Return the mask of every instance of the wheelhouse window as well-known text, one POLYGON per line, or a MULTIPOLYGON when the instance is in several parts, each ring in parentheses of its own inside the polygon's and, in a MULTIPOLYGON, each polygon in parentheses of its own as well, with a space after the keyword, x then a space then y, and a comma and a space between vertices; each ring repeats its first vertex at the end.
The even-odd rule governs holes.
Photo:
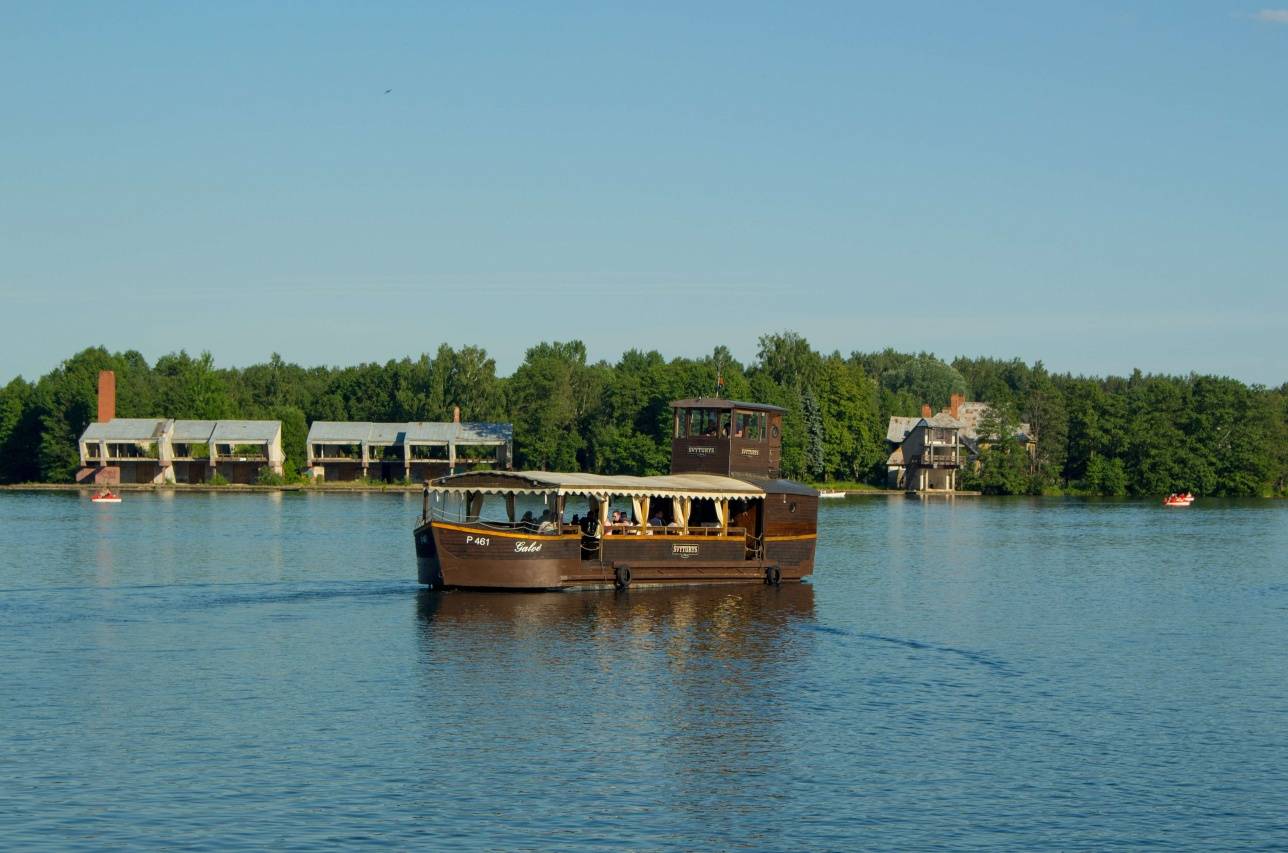
POLYGON ((766 413, 737 410, 734 417, 734 438, 750 441, 762 441, 766 434, 766 413))
POLYGON ((728 438, 731 433, 731 412, 724 410, 695 408, 678 410, 675 421, 675 438, 718 437, 728 438))
POLYGON ((683 410, 681 420, 684 433, 678 437, 716 437, 719 432, 719 414, 717 410, 711 409, 696 409, 683 410))

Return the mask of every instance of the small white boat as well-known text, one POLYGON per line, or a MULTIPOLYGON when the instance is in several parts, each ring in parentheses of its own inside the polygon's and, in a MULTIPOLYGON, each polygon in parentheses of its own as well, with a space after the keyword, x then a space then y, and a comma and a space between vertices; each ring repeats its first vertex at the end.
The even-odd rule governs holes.
POLYGON ((1190 492, 1184 493, 1174 493, 1163 499, 1163 506, 1180 507, 1188 507, 1194 502, 1195 498, 1190 492))
POLYGON ((91 497, 91 502, 98 504, 117 504, 121 503, 121 497, 109 491, 91 497))
POLYGON ((846 497, 846 492, 842 490, 819 490, 819 498, 842 498, 846 497))

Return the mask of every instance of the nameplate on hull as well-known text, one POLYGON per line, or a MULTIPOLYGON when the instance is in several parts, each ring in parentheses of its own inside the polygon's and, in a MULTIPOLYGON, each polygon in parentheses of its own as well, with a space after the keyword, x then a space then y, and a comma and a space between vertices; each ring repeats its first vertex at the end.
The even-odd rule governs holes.
POLYGON ((689 455, 714 455, 716 451, 716 447, 711 446, 690 445, 688 448, 689 455))
POLYGON ((672 544, 672 554, 676 556, 687 557, 699 555, 699 545, 672 544))

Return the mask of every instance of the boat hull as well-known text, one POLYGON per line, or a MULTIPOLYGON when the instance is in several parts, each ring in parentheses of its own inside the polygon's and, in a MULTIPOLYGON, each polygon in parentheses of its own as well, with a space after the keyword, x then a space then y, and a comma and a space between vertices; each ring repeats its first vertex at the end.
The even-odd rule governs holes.
POLYGON ((437 588, 536 590, 667 585, 796 582, 811 574, 816 536, 767 537, 763 556, 749 554, 745 538, 664 534, 612 535, 601 541, 588 539, 576 533, 548 535, 509 532, 435 521, 419 526, 415 532, 420 583, 437 588))

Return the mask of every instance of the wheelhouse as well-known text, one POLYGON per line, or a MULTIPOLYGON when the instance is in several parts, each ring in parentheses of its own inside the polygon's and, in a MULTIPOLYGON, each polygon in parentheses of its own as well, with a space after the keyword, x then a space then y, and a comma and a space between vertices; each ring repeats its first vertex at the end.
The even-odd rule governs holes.
POLYGON ((702 472, 737 477, 747 476, 777 479, 780 470, 783 409, 775 406, 713 398, 694 398, 673 402, 672 473, 702 472))

